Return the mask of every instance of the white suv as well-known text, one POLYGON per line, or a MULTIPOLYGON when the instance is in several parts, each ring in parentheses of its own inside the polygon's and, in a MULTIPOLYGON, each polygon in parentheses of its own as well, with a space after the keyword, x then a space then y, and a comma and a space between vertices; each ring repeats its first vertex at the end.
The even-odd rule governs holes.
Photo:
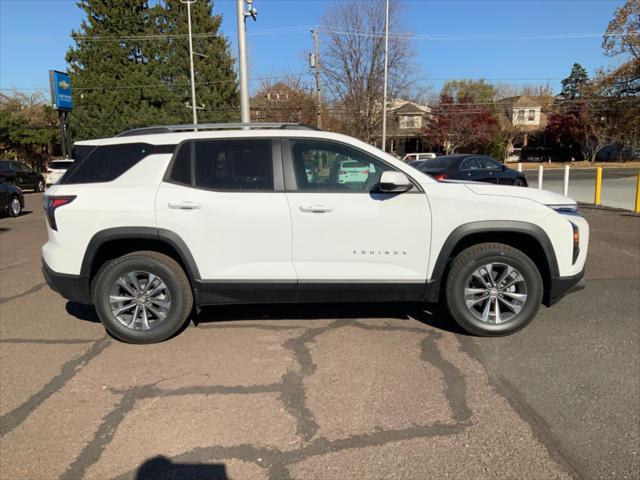
POLYGON ((74 149, 75 163, 58 183, 47 190, 45 200, 49 239, 43 248, 43 272, 50 286, 67 299, 94 305, 106 329, 116 338, 135 343, 159 342, 175 334, 199 306, 244 303, 311 302, 446 302, 450 314, 464 329, 477 335, 496 336, 516 332, 533 319, 541 303, 550 306, 568 291, 581 287, 590 228, 572 200, 546 191, 476 183, 439 182, 374 147, 350 137, 289 124, 211 125, 157 127, 130 131, 113 138, 78 142, 74 149), (366 178, 342 183, 340 172, 346 161, 359 163, 366 178))

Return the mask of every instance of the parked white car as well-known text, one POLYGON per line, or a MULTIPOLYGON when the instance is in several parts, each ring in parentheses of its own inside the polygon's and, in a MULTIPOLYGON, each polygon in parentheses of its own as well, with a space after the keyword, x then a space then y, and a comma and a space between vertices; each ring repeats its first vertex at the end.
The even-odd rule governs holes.
POLYGON ((372 146, 350 137, 289 124, 202 125, 158 127, 130 131, 117 137, 78 142, 73 150, 78 165, 45 193, 48 239, 42 250, 44 275, 51 287, 66 298, 94 305, 106 329, 115 337, 133 343, 159 342, 175 334, 199 306, 239 303, 316 302, 445 302, 453 319, 472 334, 489 336, 506 335, 521 329, 535 317, 541 303, 550 306, 564 294, 582 285, 590 229, 571 199, 546 191, 480 183, 440 182, 372 146), (342 182, 339 172, 348 160, 371 168, 354 182, 342 182))
POLYGON ((402 160, 405 162, 433 159, 437 157, 435 153, 426 152, 424 153, 413 153, 405 155, 402 160))
POLYGON ((73 159, 59 159, 51 162, 48 166, 45 173, 45 181, 47 186, 54 184, 65 174, 68 168, 70 168, 74 161, 73 159))

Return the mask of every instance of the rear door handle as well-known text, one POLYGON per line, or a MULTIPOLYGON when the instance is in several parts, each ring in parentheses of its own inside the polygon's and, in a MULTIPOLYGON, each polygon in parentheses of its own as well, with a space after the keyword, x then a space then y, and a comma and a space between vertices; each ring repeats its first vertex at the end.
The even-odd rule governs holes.
POLYGON ((202 208, 200 204, 189 201, 183 201, 181 202, 169 202, 168 205, 170 209, 191 210, 198 209, 202 208))
POLYGON ((309 205, 307 206, 300 206, 300 210, 303 212, 324 213, 331 212, 332 208, 327 206, 321 205, 309 205))

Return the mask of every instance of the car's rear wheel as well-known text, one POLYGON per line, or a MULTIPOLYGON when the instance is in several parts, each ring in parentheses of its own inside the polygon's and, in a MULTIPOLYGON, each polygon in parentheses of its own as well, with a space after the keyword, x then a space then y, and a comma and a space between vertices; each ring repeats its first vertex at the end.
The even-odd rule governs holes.
POLYGON ((189 281, 180 265, 170 257, 156 252, 143 251, 131 253, 111 261, 102 267, 94 283, 93 292, 94 303, 99 317, 107 330, 115 337, 126 342, 143 344, 163 341, 174 335, 185 323, 192 309, 193 297, 189 281))
POLYGON ((537 267, 529 257, 519 250, 507 245, 496 243, 485 243, 470 247, 460 253, 453 261, 446 281, 446 300, 449 311, 456 322, 467 332, 482 336, 499 336, 511 334, 525 327, 535 316, 541 303, 543 294, 543 282, 537 267))
POLYGON ((12 217, 17 217, 21 214, 22 210, 22 208, 19 197, 15 195, 14 194, 9 201, 8 208, 8 215, 12 217))
POLYGON ((38 180, 34 188, 34 192, 43 192, 45 189, 45 184, 43 180, 38 180))
POLYGON ((523 179, 519 178, 517 178, 516 180, 515 178, 513 185, 516 186, 525 187, 527 186, 525 181, 523 179))

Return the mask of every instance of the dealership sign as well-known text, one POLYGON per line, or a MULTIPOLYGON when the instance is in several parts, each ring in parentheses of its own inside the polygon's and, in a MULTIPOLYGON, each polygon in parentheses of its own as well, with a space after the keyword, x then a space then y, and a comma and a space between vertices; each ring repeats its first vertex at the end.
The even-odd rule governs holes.
POLYGON ((50 70, 50 83, 52 103, 56 109, 66 111, 71 111, 73 108, 70 79, 69 73, 52 70, 50 70))

